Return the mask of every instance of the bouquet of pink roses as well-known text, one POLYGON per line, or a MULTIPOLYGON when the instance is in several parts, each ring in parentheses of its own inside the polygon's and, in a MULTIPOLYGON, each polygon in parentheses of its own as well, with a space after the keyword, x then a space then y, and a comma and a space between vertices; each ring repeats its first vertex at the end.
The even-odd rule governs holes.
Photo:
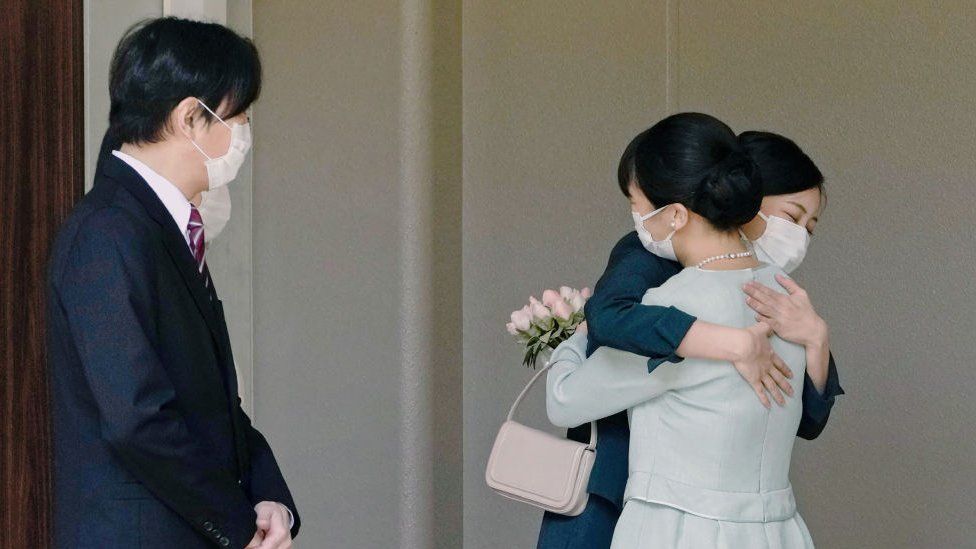
POLYGON ((519 344, 527 347, 522 365, 534 367, 540 354, 550 351, 574 334, 579 325, 584 322, 583 309, 587 299, 593 294, 589 287, 578 290, 563 285, 559 291, 548 289, 543 292, 541 301, 531 296, 527 305, 511 314, 511 321, 506 326, 509 333, 514 336, 519 344))

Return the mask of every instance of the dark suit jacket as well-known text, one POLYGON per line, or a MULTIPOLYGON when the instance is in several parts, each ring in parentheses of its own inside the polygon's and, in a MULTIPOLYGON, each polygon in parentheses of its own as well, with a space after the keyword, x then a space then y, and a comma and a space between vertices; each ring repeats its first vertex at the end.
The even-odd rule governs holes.
POLYGON ((57 236, 50 263, 48 291, 49 373, 53 413, 55 484, 54 545, 59 548, 163 548, 244 547, 256 531, 254 505, 265 500, 281 502, 295 513, 294 536, 300 524, 296 506, 268 444, 241 409, 233 361, 222 306, 214 290, 205 286, 180 229, 146 182, 124 162, 112 156, 101 157, 93 190, 77 205, 57 236))
MULTIPOLYGON (((607 268, 595 287, 594 294, 584 307, 588 328, 588 354, 605 345, 650 357, 648 364, 649 373, 663 362, 678 362, 682 359, 674 353, 696 319, 673 307, 647 306, 640 304, 647 289, 659 286, 681 269, 680 264, 660 258, 644 249, 635 231, 618 241, 611 253, 607 268)), ((590 477, 589 492, 603 497, 620 506, 628 474, 629 429, 626 412, 598 421, 599 443, 596 461, 590 477)), ((836 395, 844 393, 839 384, 836 367, 831 356, 826 387, 823 394, 818 392, 809 376, 805 377, 803 396, 803 413, 797 435, 807 439, 816 438, 824 428, 836 395)), ((569 437, 575 440, 589 440, 589 425, 570 430, 569 437)))

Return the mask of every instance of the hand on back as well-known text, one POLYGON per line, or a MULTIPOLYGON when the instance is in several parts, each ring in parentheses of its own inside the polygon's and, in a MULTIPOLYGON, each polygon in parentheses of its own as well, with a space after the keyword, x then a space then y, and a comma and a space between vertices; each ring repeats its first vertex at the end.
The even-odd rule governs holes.
POLYGON ((760 322, 744 330, 742 345, 737 357, 732 361, 734 366, 741 376, 749 383, 764 406, 771 407, 769 395, 781 406, 785 405, 784 391, 788 396, 793 396, 794 391, 789 381, 793 374, 789 367, 773 350, 769 339, 773 332, 768 323, 760 322))

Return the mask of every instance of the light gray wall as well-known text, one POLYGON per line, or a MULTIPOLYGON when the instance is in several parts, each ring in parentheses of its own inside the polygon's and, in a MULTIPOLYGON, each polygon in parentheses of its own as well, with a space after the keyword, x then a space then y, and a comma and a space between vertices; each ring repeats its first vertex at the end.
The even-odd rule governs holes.
MULTIPOLYGON (((253 387, 253 336, 252 247, 253 155, 249 155, 234 181, 228 188, 231 196, 232 210, 231 217, 224 229, 208 246, 207 261, 225 310, 240 388, 239 392, 246 412, 253 413, 254 392, 253 387)), ((227 0, 227 26, 244 36, 252 36, 252 17, 251 0, 227 0)), ((258 120, 252 120, 252 126, 256 128, 262 123, 258 120)))
POLYGON ((85 190, 90 190, 101 141, 107 129, 110 103, 108 84, 111 57, 119 40, 131 26, 141 20, 162 15, 162 0, 84 0, 83 12, 84 22, 85 62, 84 70, 85 86, 85 190))
POLYGON ((254 5, 254 29, 266 72, 263 96, 256 107, 254 212, 255 414, 259 428, 269 435, 306 522, 299 541, 302 547, 457 547, 460 543, 460 327, 460 12, 457 2, 409 0, 394 2, 373 0, 355 3, 263 2, 254 5))

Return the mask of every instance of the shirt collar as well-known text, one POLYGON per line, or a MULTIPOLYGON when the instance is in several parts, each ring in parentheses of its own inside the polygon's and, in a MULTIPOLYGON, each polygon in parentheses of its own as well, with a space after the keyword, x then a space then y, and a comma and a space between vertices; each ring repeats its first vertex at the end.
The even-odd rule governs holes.
POLYGON ((146 182, 158 197, 172 217, 186 240, 189 244, 189 238, 187 231, 191 213, 191 204, 177 187, 171 182, 137 159, 118 150, 113 150, 112 154, 122 160, 135 170, 146 182))

